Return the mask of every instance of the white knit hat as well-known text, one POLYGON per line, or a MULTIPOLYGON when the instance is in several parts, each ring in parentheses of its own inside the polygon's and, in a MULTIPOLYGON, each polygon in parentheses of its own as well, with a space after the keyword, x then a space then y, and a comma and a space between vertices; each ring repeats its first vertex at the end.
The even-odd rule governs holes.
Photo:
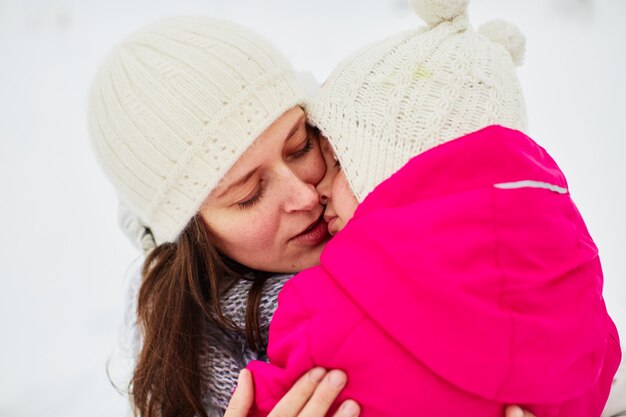
MULTIPOLYGON (((114 49, 99 71, 93 84, 90 101, 90 132, 96 157, 116 189, 121 202, 135 214, 140 224, 149 228, 157 244, 175 241, 185 226, 198 211, 202 203, 228 170, 258 136, 287 110, 304 102, 304 94, 297 83, 293 70, 276 50, 253 32, 227 21, 194 17, 165 19, 138 31, 114 49)), ((137 224, 125 218, 125 224, 137 224)))
POLYGON ((411 0, 413 8, 428 26, 404 32, 368 46, 353 54, 336 68, 311 103, 306 106, 310 123, 320 128, 322 134, 329 138, 352 190, 360 202, 379 184, 404 165, 412 157, 438 145, 492 124, 499 124, 513 129, 526 130, 525 108, 515 69, 522 61, 524 50, 524 37, 515 26, 502 21, 488 23, 476 32, 468 25, 467 0, 411 0))

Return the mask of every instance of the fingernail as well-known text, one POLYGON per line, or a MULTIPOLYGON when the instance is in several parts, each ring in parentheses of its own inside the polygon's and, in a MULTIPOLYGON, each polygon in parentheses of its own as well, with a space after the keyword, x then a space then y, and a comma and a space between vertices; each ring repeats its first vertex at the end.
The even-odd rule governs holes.
POLYGON ((516 406, 512 408, 512 410, 511 417, 524 417, 524 411, 519 407, 516 406))
POLYGON ((239 377, 237 377, 237 385, 241 384, 241 379, 243 376, 244 372, 246 372, 245 368, 244 370, 243 368, 240 372, 239 370, 239 377))
POLYGON ((324 376, 326 371, 322 368, 316 368, 311 371, 310 370, 309 376, 312 381, 316 383, 320 382, 323 377, 324 376))
POLYGON ((329 375, 329 379, 332 385, 336 387, 341 387, 345 384, 346 380, 345 376, 342 372, 332 371, 329 375))
POLYGON ((245 368, 240 371, 238 376, 237 385, 236 384, 235 389, 240 385, 244 374, 247 370, 245 368))
POLYGON ((346 401, 341 407, 341 415, 345 417, 355 417, 357 416, 359 412, 359 408, 358 407, 354 402, 350 401, 346 401))

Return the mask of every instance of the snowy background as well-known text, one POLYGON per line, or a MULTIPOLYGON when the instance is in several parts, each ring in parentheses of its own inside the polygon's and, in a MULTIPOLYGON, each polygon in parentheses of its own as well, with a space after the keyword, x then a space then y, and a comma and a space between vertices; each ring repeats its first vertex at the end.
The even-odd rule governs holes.
MULTIPOLYGON (((228 18, 255 29, 277 45, 298 69, 310 71, 322 82, 337 62, 356 47, 419 23, 403 0, 318 0, 314 2, 279 0, 139 0, 0 0, 0 275, 0 417, 44 416, 51 417, 120 416, 128 414, 127 400, 109 384, 105 364, 113 352, 124 309, 125 274, 138 255, 117 228, 115 196, 92 157, 87 136, 86 107, 88 89, 96 67, 112 45, 133 30, 164 16, 199 13, 228 18)), ((572 193, 601 251, 606 278, 605 297, 622 335, 626 338, 626 147, 621 125, 626 117, 626 46, 626 0, 473 0, 469 8, 475 25, 499 16, 516 22, 528 36, 526 62, 519 72, 527 99, 532 136, 548 149, 568 176, 572 193)))

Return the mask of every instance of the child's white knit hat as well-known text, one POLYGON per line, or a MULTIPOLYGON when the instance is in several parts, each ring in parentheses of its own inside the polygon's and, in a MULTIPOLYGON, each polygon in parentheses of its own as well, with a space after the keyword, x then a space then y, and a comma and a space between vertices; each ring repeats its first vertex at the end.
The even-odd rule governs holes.
MULTIPOLYGON (((131 210, 140 224, 148 228, 157 244, 175 241, 188 222, 198 211, 203 202, 227 171, 261 133, 287 110, 304 102, 304 94, 297 82, 293 70, 276 50, 253 32, 227 21, 195 17, 168 18, 141 29, 115 48, 100 69, 93 84, 90 101, 90 132, 96 157, 116 189, 122 204, 131 210)), ((138 223, 126 220, 129 225, 138 223)))
POLYGON ((526 116, 524 103, 515 69, 523 59, 525 39, 515 26, 499 20, 488 23, 475 32, 469 25, 467 14, 468 0, 411 0, 412 7, 428 26, 404 32, 361 49, 339 64, 313 100, 306 107, 309 119, 330 140, 353 192, 360 202, 379 184, 404 165, 412 157, 440 144, 492 124, 499 124, 513 129, 526 130, 526 116))

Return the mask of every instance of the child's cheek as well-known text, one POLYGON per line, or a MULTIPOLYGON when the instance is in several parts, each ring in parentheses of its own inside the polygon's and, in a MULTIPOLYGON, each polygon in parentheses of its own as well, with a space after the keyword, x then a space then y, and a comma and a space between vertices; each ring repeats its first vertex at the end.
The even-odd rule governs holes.
POLYGON ((342 170, 336 176, 333 182, 332 191, 332 197, 333 205, 338 217, 342 220, 344 226, 353 216, 359 203, 351 190, 342 170))

